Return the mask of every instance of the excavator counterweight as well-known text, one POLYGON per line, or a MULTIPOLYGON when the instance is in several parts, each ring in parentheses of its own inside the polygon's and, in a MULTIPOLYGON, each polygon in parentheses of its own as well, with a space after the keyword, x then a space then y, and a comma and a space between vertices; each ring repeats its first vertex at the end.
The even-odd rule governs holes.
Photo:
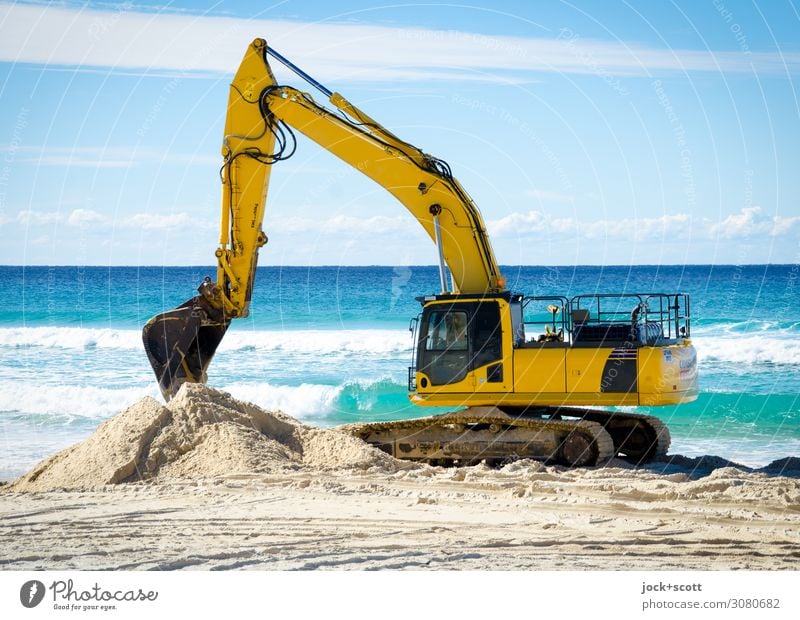
POLYGON ((435 245, 439 260, 440 292, 419 299, 422 307, 409 377, 409 397, 415 405, 453 407, 457 411, 421 419, 346 426, 342 429, 400 458, 439 463, 502 462, 516 458, 532 458, 574 466, 598 465, 617 455, 639 464, 666 454, 670 442, 668 429, 655 417, 585 406, 652 406, 688 403, 697 397, 696 353, 690 339, 689 297, 682 293, 634 293, 531 297, 507 290, 478 208, 444 162, 399 138, 336 92, 332 92, 269 47, 263 39, 256 39, 249 47, 231 84, 222 149, 222 200, 216 281, 206 278, 192 299, 151 319, 143 329, 144 346, 165 399, 170 400, 183 382, 206 382, 208 367, 232 319, 248 316, 260 248, 268 242, 262 228, 271 168, 295 152, 295 129, 390 192, 422 226, 435 245), (323 95, 332 109, 316 102, 311 94, 276 82, 267 57, 278 59, 323 95))

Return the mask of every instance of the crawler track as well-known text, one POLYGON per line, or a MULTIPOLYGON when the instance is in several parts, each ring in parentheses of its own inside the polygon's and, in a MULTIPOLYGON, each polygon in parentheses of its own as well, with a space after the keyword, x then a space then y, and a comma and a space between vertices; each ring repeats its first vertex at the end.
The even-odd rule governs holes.
POLYGON ((574 466, 589 466, 602 465, 614 456, 614 441, 600 423, 589 420, 544 419, 534 416, 509 414, 495 407, 474 407, 461 411, 411 420, 349 425, 340 428, 398 458, 447 465, 456 463, 466 464, 484 461, 495 463, 528 458, 574 466))
POLYGON ((339 428, 401 459, 427 462, 436 465, 467 464, 483 461, 493 464, 526 458, 573 466, 598 466, 617 456, 635 463, 644 463, 666 454, 670 444, 669 431, 661 421, 652 416, 578 408, 543 407, 526 409, 502 409, 495 407, 472 407, 465 410, 411 420, 346 425, 339 428))
POLYGON ((671 441, 671 437, 668 429, 662 421, 655 417, 647 415, 591 410, 585 410, 583 419, 592 421, 602 424, 612 437, 617 455, 635 464, 647 463, 667 454, 671 441))

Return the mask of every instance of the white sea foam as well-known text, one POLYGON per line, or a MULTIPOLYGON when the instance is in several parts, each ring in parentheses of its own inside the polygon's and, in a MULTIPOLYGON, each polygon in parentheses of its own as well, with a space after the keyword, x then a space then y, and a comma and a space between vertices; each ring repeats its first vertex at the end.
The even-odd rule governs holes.
POLYGON ((406 330, 367 329, 358 330, 309 330, 287 331, 238 331, 227 334, 220 347, 220 351, 252 348, 258 351, 287 351, 295 353, 328 353, 335 352, 358 353, 392 353, 410 351, 412 342, 406 330))
POLYGON ((57 384, 49 385, 6 381, 0 384, 0 411, 15 412, 31 415, 52 415, 63 416, 68 419, 79 417, 84 418, 105 418, 122 410, 145 395, 158 397, 158 390, 155 383, 147 387, 109 388, 90 386, 77 386, 57 384))
POLYGON ((706 361, 723 362, 737 364, 769 364, 800 365, 800 342, 793 338, 760 336, 720 337, 705 336, 693 339, 700 363, 706 361))
POLYGON ((304 419, 325 417, 333 410, 336 402, 344 389, 343 385, 334 386, 314 384, 303 384, 298 386, 274 385, 267 383, 231 383, 220 388, 236 398, 253 403, 267 410, 279 410, 298 418, 304 419))
MULTIPOLYGON (((0 385, 0 411, 17 413, 26 416, 55 416, 60 419, 54 423, 67 423, 77 418, 101 419, 114 415, 146 394, 161 400, 155 381, 142 387, 109 388, 92 386, 75 386, 59 384, 37 384, 6 381, 0 385)), ((393 384, 390 379, 347 381, 337 385, 306 383, 298 385, 284 385, 265 382, 229 382, 215 387, 231 393, 234 397, 254 403, 268 410, 279 410, 302 419, 323 418, 342 409, 369 410, 380 398, 379 392, 386 387, 404 391, 404 386, 393 384), (341 399, 345 396, 353 400, 345 405, 341 399)))
MULTIPOLYGON (((219 348, 220 352, 246 351, 320 355, 341 354, 389 355, 410 353, 413 344, 406 330, 378 329, 332 330, 233 330, 227 334, 219 348)), ((700 333, 694 339, 700 361, 728 362, 738 364, 766 363, 800 365, 800 340, 785 334, 766 331, 759 335, 733 335, 729 333, 700 333)), ((99 328, 45 327, 20 327, 16 328, 0 328, 0 346, 74 350, 107 349, 138 351, 142 349, 140 330, 99 328)))
MULTIPOLYGON (((218 351, 254 350, 259 351, 288 351, 298 353, 318 353, 323 354, 335 352, 380 354, 411 351, 412 342, 406 330, 374 329, 332 330, 255 330, 251 331, 233 330, 226 335, 218 351)), ((138 350, 142 349, 141 332, 136 330, 97 328, 47 327, 21 327, 17 328, 0 328, 0 347, 29 347, 75 349, 105 349, 138 350)))
POLYGON ((336 385, 304 383, 298 386, 278 385, 267 383, 235 382, 224 385, 219 388, 231 393, 234 397, 254 403, 268 410, 280 410, 299 419, 318 419, 326 417, 333 413, 343 413, 347 415, 357 415, 355 411, 368 411, 379 402, 381 390, 395 389, 400 393, 405 393, 405 386, 394 383, 389 377, 372 380, 352 380, 336 385), (346 399, 352 399, 352 402, 342 402, 346 399))
POLYGON ((134 330, 121 330, 106 328, 48 327, 18 327, 14 328, 0 328, 0 346, 9 347, 30 347, 76 349, 102 348, 107 349, 137 349, 142 347, 141 340, 141 332, 134 330))

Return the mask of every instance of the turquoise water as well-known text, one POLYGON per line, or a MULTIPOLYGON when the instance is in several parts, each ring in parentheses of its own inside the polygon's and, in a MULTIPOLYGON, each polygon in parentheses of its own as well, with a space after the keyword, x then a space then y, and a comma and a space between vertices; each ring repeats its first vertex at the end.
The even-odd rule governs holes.
MULTIPOLYGON (((160 398, 141 345, 140 330, 147 319, 190 298, 204 275, 214 275, 213 268, 29 267, 0 267, 0 480, 23 472, 39 459, 88 436, 99 423, 146 394, 160 398)), ((431 413, 407 403, 406 379, 412 344, 407 324, 421 309, 415 297, 437 291, 439 274, 434 267, 260 267, 249 318, 234 322, 211 367, 209 384, 266 407, 279 407, 294 416, 320 425, 415 416, 431 413)), ((702 393, 695 403, 651 410, 669 424, 673 437, 672 452, 691 456, 713 454, 756 467, 781 457, 800 454, 800 265, 764 266, 508 267, 502 269, 511 289, 531 295, 558 294, 568 296, 604 292, 687 292, 692 297, 692 336, 698 351, 702 393)))

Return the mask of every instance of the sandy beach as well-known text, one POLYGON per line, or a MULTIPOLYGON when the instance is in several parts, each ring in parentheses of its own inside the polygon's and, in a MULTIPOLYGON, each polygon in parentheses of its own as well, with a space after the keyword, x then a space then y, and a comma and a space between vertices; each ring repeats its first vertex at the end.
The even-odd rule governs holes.
POLYGON ((0 488, 0 567, 7 570, 329 569, 569 570, 796 569, 800 566, 800 478, 796 459, 783 460, 764 471, 748 471, 716 458, 689 459, 684 457, 638 469, 616 459, 603 468, 567 469, 524 460, 495 469, 484 466, 441 468, 400 462, 338 431, 311 428, 279 413, 265 411, 197 385, 164 406, 147 398, 102 424, 89 439, 44 461, 23 477, 0 488))

